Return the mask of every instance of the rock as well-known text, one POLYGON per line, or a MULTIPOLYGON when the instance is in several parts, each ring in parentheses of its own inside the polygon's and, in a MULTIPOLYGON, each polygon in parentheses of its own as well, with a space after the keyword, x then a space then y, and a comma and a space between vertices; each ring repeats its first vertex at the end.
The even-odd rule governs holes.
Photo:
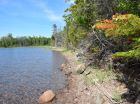
POLYGON ((85 70, 86 68, 84 64, 81 64, 77 66, 77 72, 78 74, 82 74, 85 70))
POLYGON ((39 103, 42 104, 47 103, 53 100, 55 96, 54 92, 51 90, 47 90, 49 91, 45 91, 39 98, 39 103))
POLYGON ((65 66, 65 64, 61 64, 61 65, 62 70, 65 66))
POLYGON ((81 50, 80 49, 78 53, 76 53, 76 60, 79 61, 83 59, 84 54, 85 53, 81 50))
POLYGON ((72 73, 73 72, 69 72, 65 74, 66 76, 70 76, 72 73))

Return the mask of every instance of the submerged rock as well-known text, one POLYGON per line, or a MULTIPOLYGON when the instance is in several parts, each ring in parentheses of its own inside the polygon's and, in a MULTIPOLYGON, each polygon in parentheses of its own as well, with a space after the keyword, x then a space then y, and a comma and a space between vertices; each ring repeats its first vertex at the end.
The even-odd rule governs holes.
POLYGON ((47 90, 49 91, 45 91, 39 98, 39 103, 42 104, 47 103, 53 100, 55 96, 54 92, 51 90, 47 90))

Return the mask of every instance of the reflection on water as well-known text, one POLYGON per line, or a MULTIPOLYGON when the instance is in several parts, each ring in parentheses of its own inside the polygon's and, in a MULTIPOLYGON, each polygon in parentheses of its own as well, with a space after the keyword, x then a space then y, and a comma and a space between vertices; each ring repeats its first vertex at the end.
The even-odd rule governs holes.
POLYGON ((59 70, 58 69, 60 66, 64 61, 64 57, 58 52, 53 51, 43 48, 1 48, 0 51, 0 104, 37 104, 37 101, 40 94, 44 91, 48 89, 57 90, 63 88, 65 85, 65 77, 63 73, 59 70))

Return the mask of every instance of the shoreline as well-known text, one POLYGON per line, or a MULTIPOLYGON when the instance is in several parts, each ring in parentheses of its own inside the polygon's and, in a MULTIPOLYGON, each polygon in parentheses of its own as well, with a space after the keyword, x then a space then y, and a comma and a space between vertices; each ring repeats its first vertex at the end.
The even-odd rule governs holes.
POLYGON ((78 78, 75 72, 76 70, 72 70, 75 68, 76 69, 77 65, 76 63, 75 65, 76 61, 76 56, 75 58, 74 53, 67 51, 64 50, 66 49, 60 48, 52 47, 52 50, 56 51, 61 52, 61 54, 65 57, 66 61, 66 62, 61 65, 61 71, 64 72, 65 76, 66 74, 66 84, 65 88, 62 89, 56 92, 56 97, 54 101, 53 100, 52 104, 79 104, 77 103, 73 103, 76 101, 73 101, 77 98, 76 95, 76 90, 78 90, 78 88, 77 84, 78 78))
POLYGON ((124 85, 118 82, 114 79, 110 79, 109 81, 98 84, 93 84, 93 83, 88 84, 84 78, 84 75, 82 74, 78 74, 77 70, 78 71, 81 66, 83 69, 83 63, 78 62, 76 57, 76 53, 75 53, 71 51, 67 51, 63 48, 59 48, 54 47, 50 48, 55 51, 58 51, 62 53, 66 59, 66 61, 65 63, 61 65, 61 71, 63 71, 66 76, 66 84, 65 88, 62 89, 56 92, 56 97, 52 102, 52 104, 126 104, 126 102, 122 102, 118 100, 121 100, 120 96, 119 96, 115 93, 116 95, 112 95, 112 92, 115 90, 113 89, 119 88, 118 92, 126 92, 127 90, 124 85), (116 99, 114 100, 112 100, 112 98, 116 99), (115 96, 113 97, 111 96, 115 96), (104 91, 105 90, 107 91, 104 91))
POLYGON ((93 67, 85 67, 85 63, 79 61, 75 54, 78 52, 74 52, 70 50, 68 50, 64 48, 59 47, 43 46, 33 46, 29 48, 44 48, 49 49, 53 51, 56 51, 63 55, 66 61, 60 66, 59 70, 63 72, 65 74, 66 78, 66 82, 65 87, 59 90, 55 91, 56 96, 54 100, 48 104, 132 104, 122 101, 122 100, 120 95, 123 93, 128 91, 128 90, 125 85, 119 82, 117 82, 115 75, 111 70, 99 69, 97 69, 93 67))
POLYGON ((58 51, 62 53, 66 59, 66 61, 65 63, 61 65, 61 72, 62 70, 65 74, 67 79, 67 83, 65 87, 65 88, 62 89, 56 92, 56 97, 52 103, 53 104, 99 104, 100 101, 101 103, 102 104, 112 104, 107 102, 110 102, 104 97, 105 100, 102 100, 99 98, 101 100, 97 101, 96 100, 98 95, 100 96, 98 91, 96 87, 93 85, 88 85, 86 84, 82 74, 78 74, 77 71, 82 65, 83 68, 83 63, 78 62, 76 57, 76 53, 69 51, 64 51, 66 50, 62 48, 58 48, 55 47, 51 48, 55 51, 58 51))
POLYGON ((0 47, 1 48, 6 48, 4 49, 9 48, 46 48, 51 49, 53 47, 49 45, 36 45, 38 46, 32 45, 34 46, 16 46, 4 47, 0 47))

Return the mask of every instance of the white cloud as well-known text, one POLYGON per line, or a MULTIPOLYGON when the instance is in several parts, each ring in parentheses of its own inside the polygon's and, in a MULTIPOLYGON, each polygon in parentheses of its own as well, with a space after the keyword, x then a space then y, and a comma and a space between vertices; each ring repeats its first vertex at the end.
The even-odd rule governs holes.
MULTIPOLYGON (((27 2, 32 4, 36 7, 41 10, 41 11, 44 15, 44 16, 50 20, 50 21, 54 22, 58 22, 62 23, 63 22, 63 18, 62 15, 64 14, 58 14, 54 11, 48 7, 46 1, 45 2, 42 0, 24 0, 27 2)), ((13 6, 17 8, 17 10, 22 10, 23 6, 20 1, 16 0, 18 1, 14 0, 0 0, 0 5, 4 5, 11 4, 13 6)), ((19 12, 17 13, 13 12, 15 13, 8 13, 10 14, 18 16, 16 15, 22 15, 23 13, 24 12, 20 13, 19 12)))
POLYGON ((50 19, 52 21, 57 21, 61 22, 62 20, 62 16, 58 15, 55 14, 54 11, 51 10, 47 8, 44 8, 43 10, 49 20, 50 19))
POLYGON ((32 1, 35 5, 36 6, 41 9, 44 14, 45 12, 45 16, 51 21, 56 22, 62 22, 63 20, 62 16, 60 15, 58 15, 54 12, 56 11, 54 11, 49 8, 48 7, 46 3, 44 2, 42 1, 44 0, 32 0, 32 1))
POLYGON ((74 4, 75 0, 69 0, 71 1, 66 1, 69 5, 74 4))

